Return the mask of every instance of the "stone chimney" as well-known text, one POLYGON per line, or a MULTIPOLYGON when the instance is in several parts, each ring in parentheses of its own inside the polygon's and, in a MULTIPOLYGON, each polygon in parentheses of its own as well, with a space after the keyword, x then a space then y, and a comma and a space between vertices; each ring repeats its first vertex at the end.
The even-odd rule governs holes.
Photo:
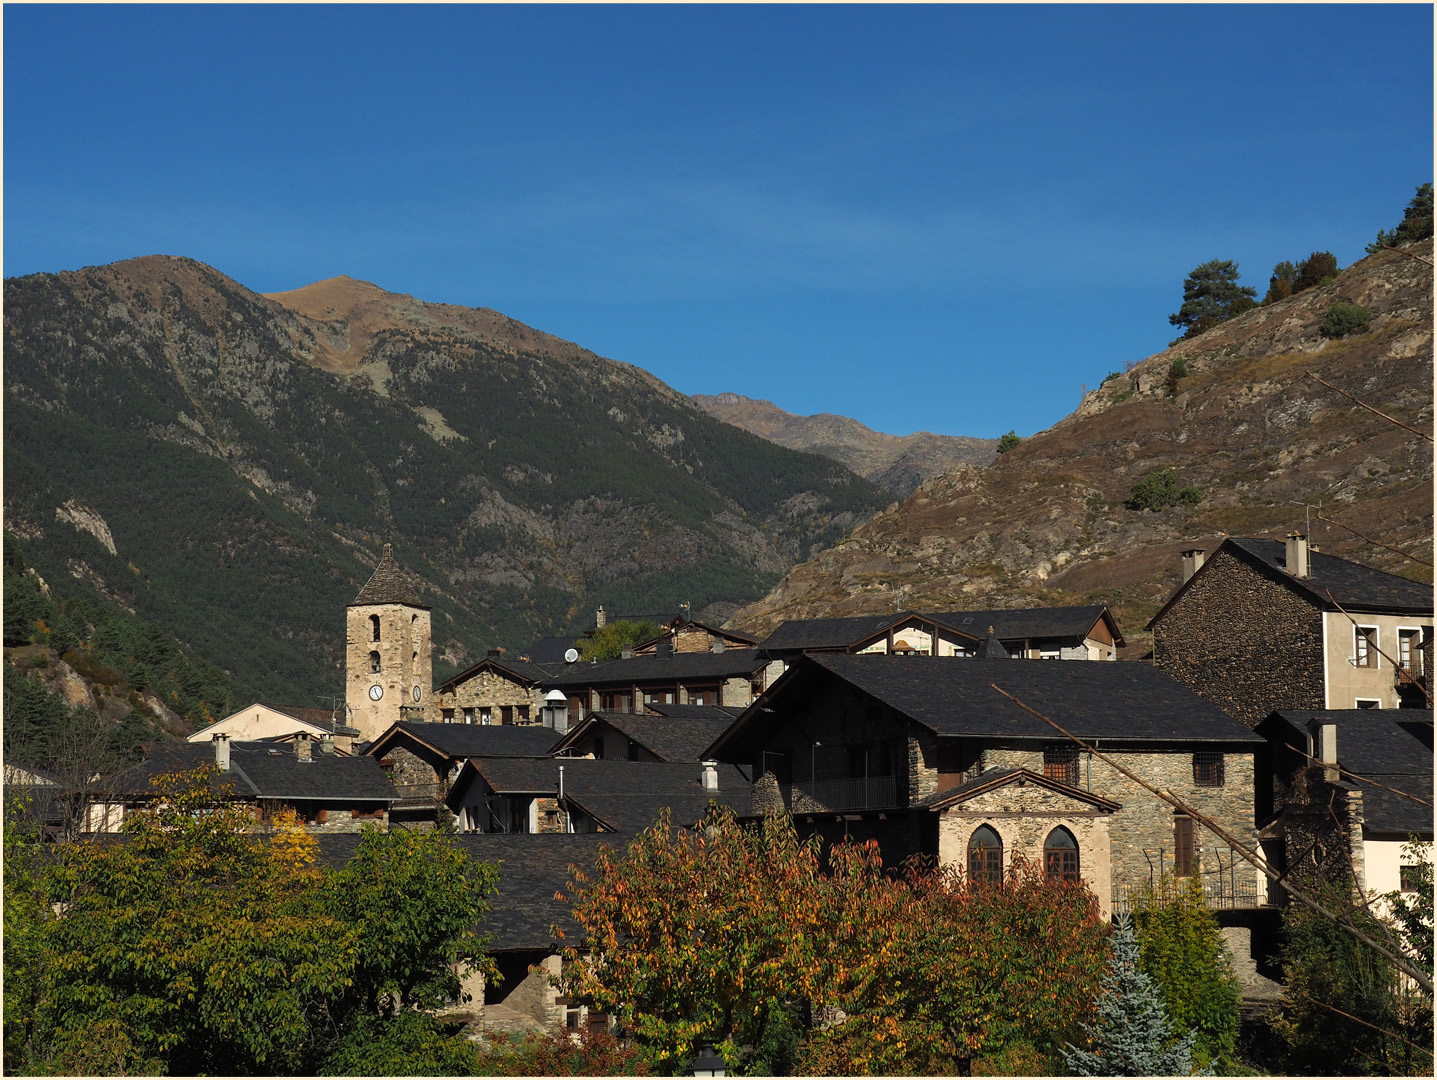
POLYGON ((334 751, 334 743, 333 736, 328 734, 320 735, 319 746, 321 754, 333 755, 334 751))
POLYGON ((621 649, 621 659, 632 659, 634 656, 634 650, 632 644, 624 644, 621 649))
POLYGON ((295 753, 298 761, 307 763, 312 760, 312 748, 310 735, 306 732, 301 732, 297 734, 295 741, 295 753))
POLYGON ((1324 766, 1325 779, 1329 781, 1337 781, 1340 775, 1338 768, 1336 724, 1329 720, 1313 719, 1309 725, 1309 734, 1312 746, 1311 753, 1315 764, 1324 766))
POLYGON ((724 638, 717 636, 713 638, 710 651, 713 653, 723 653, 726 649, 726 643, 724 638))
POLYGON ((1309 577, 1309 555, 1307 539, 1304 535, 1298 532, 1287 533, 1286 542, 1286 568, 1288 573, 1295 577, 1304 579, 1309 577))
POLYGON ((213 738, 214 743, 215 761, 216 767, 219 772, 227 772, 230 767, 230 736, 226 734, 216 734, 213 738))
POLYGON ((1182 579, 1184 584, 1191 579, 1196 572, 1203 566, 1205 559, 1205 549, 1193 548, 1182 552, 1182 579))
POLYGON ((596 615, 596 628, 602 631, 606 626, 606 614, 602 605, 597 608, 596 615))
POLYGON ((700 762, 701 766, 701 781, 704 792, 718 792, 719 784, 717 764, 716 760, 705 760, 700 762))

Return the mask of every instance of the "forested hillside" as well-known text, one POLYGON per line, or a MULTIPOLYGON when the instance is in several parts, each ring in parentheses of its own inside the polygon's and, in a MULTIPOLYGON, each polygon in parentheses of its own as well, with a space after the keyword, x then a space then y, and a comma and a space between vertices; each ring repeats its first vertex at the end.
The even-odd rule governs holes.
POLYGON ((516 648, 536 636, 584 625, 600 602, 612 611, 734 605, 759 597, 784 571, 872 513, 886 496, 833 461, 784 449, 712 419, 657 379, 487 311, 426 304, 345 279, 271 300, 192 260, 155 256, 74 272, 7 280, 5 287, 5 517, 27 563, 157 627, 259 696, 322 705, 340 688, 344 611, 389 541, 433 609, 437 677, 497 645, 516 648))

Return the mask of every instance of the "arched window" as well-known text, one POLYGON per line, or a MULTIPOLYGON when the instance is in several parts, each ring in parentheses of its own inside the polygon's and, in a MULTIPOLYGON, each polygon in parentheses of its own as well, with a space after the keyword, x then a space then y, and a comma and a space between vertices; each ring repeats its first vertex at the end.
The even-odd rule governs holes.
POLYGON ((1002 841, 994 829, 985 824, 975 831, 969 844, 969 881, 1001 884, 1003 880, 1003 854, 1002 841))
POLYGON ((369 655, 370 664, 372 673, 381 673, 381 661, 379 652, 373 650, 369 655))
POLYGON ((378 615, 371 615, 369 618, 371 629, 371 640, 377 642, 381 640, 380 619, 378 615))
POLYGON ((1052 830, 1045 841, 1044 854, 1044 863, 1047 877, 1076 882, 1080 880, 1078 847, 1075 838, 1067 829, 1060 826, 1052 830))

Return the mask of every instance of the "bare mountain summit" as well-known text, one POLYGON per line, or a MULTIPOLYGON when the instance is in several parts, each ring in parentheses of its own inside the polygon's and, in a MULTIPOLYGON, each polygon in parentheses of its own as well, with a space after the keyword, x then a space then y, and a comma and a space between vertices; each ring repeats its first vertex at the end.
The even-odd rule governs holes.
POLYGON ((1430 441, 1380 417, 1320 383, 1308 371, 1404 424, 1431 435, 1433 405, 1433 276, 1430 238, 1400 252, 1382 251, 1347 268, 1333 282, 1239 316, 1144 360, 1088 393, 1073 413, 981 469, 964 465, 924 484, 917 492, 789 573, 763 600, 739 611, 731 625, 762 633, 788 618, 832 617, 886 612, 1102 602, 1114 606, 1131 646, 1146 649, 1141 627, 1180 582, 1180 551, 1191 545, 1213 550, 1222 535, 1275 536, 1306 527, 1324 551, 1427 582, 1432 569, 1384 547, 1430 562, 1433 542, 1433 447, 1430 441), (1153 473, 1172 471, 1177 489, 1195 484, 1201 500, 1155 510, 1127 508, 1134 486, 1153 473), (1366 326, 1342 338, 1325 337, 1319 329, 1336 301, 1364 306, 1373 314, 1366 326))
POLYGON ((850 418, 827 413, 805 416, 789 413, 768 401, 731 393, 692 396, 692 400, 714 417, 788 448, 819 454, 841 462, 876 485, 902 497, 913 493, 925 480, 963 464, 986 465, 996 457, 997 440, 919 432, 902 437, 878 432, 850 418))

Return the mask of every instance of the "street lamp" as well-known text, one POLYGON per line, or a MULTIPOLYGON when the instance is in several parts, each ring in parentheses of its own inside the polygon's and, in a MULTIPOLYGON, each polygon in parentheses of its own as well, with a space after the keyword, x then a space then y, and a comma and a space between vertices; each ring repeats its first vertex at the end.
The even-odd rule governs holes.
POLYGON ((691 1075, 698 1076, 722 1077, 726 1075, 726 1068, 724 1060, 715 1051, 710 1043, 702 1043, 699 1056, 695 1060, 692 1066, 691 1075))

